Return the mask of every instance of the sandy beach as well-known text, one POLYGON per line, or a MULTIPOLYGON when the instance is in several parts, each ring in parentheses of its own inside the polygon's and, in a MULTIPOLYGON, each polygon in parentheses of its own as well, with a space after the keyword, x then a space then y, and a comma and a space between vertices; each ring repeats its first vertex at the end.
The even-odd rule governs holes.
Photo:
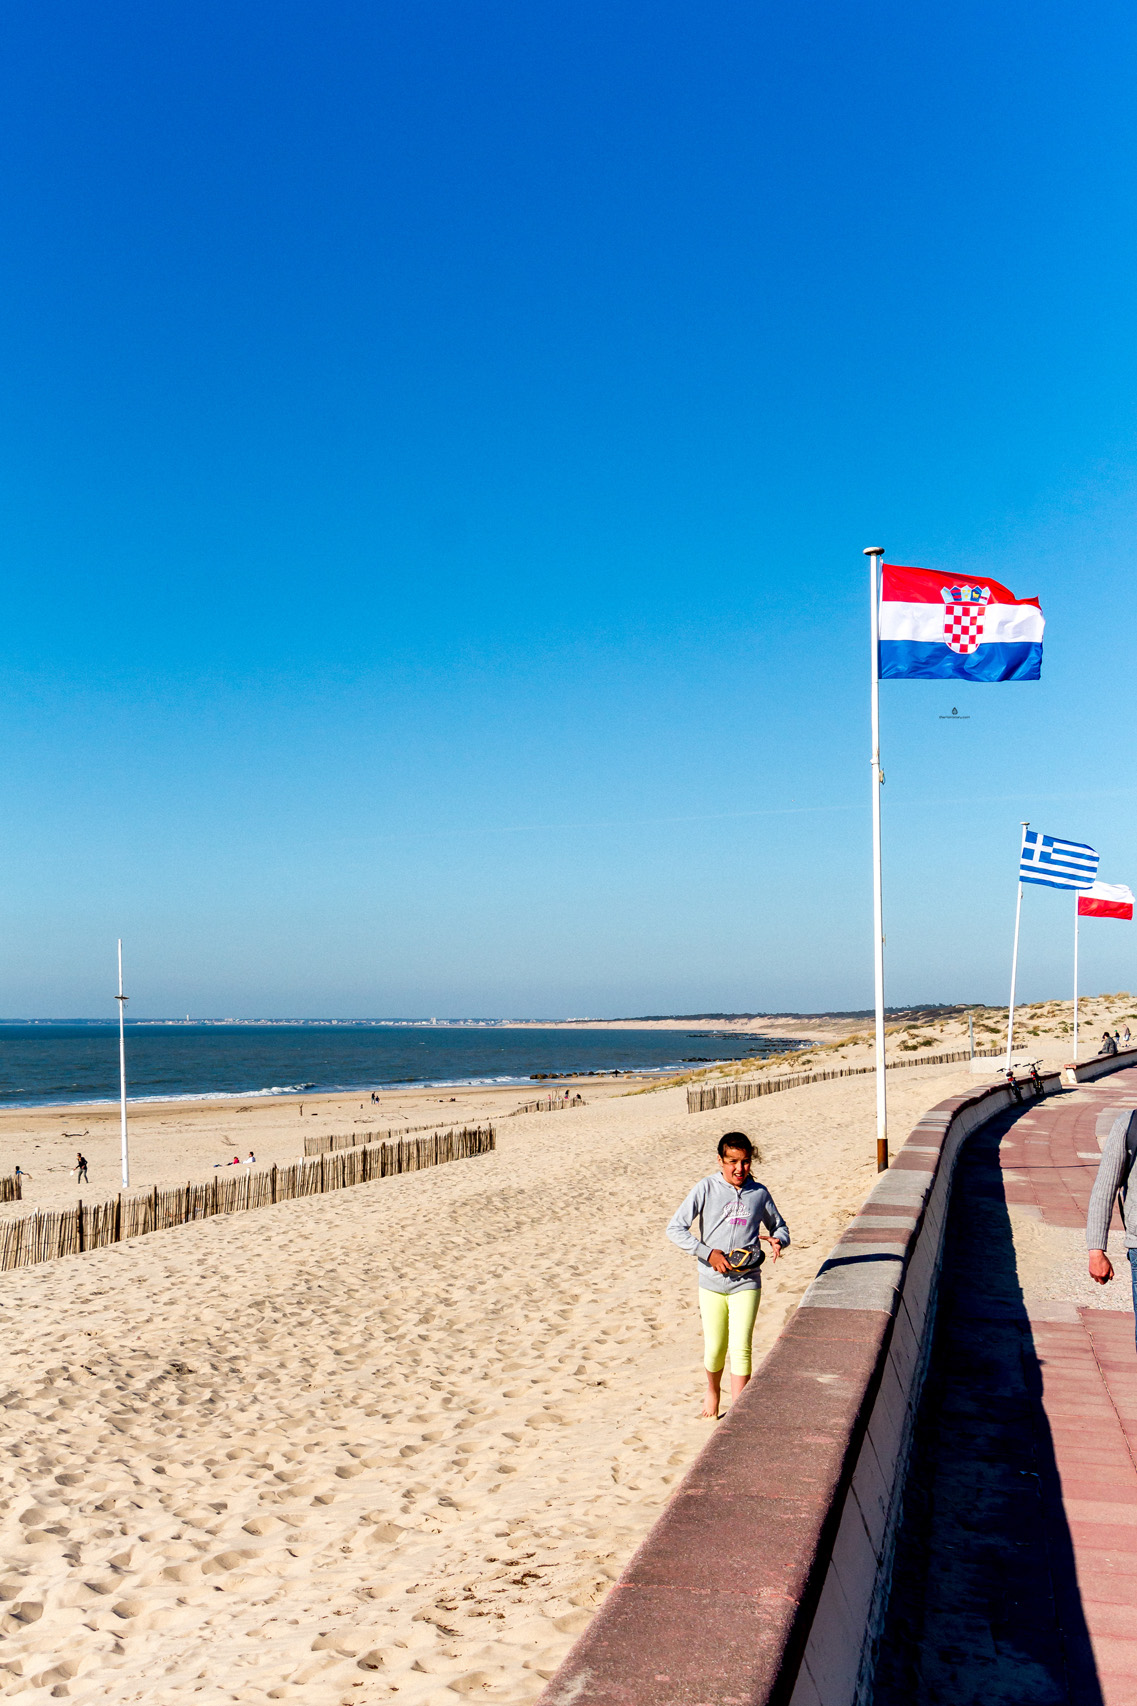
MULTIPOLYGON (((760 1146, 756 1175, 770 1187, 794 1234, 791 1251, 768 1276, 755 1345, 765 1351, 874 1178, 874 1081, 868 1076, 803 1088, 715 1113, 688 1115, 684 1088, 592 1087, 585 1108, 503 1118, 515 1090, 433 1099, 448 1120, 495 1116, 499 1148, 491 1156, 172 1231, 0 1277, 0 1557, 0 1697, 36 1690, 79 1701, 381 1701, 437 1706, 463 1699, 523 1702, 537 1695, 714 1425, 700 1420, 701 1354, 693 1265, 664 1241, 663 1226, 681 1196, 710 1166, 721 1131, 741 1128, 760 1146)), ((138 1120, 138 1169, 210 1167, 237 1122, 267 1159, 294 1159, 301 1130, 343 1126, 350 1098, 300 1116, 296 1105, 158 1110, 149 1134, 138 1120)), ((3 1169, 15 1143, 40 1142, 34 1190, 62 1189, 76 1110, 4 1115, 3 1169)), ((977 1083, 964 1065, 890 1073, 891 1115, 898 1142, 926 1106, 977 1083)), ((97 1176, 115 1165, 114 1122, 84 1140, 97 1176)), ((1039 1044, 1061 1058, 1060 1012, 1039 1044)), ((398 1102, 409 1121, 427 1105, 418 1091, 398 1102)), ((393 1100, 374 1124, 395 1124, 393 1100)))
MULTIPOLYGON (((383 1093, 375 1104, 360 1093, 215 1101, 130 1103, 128 1119, 132 1187, 142 1189, 210 1178, 220 1169, 222 1176, 253 1153, 258 1165, 287 1164, 304 1154, 304 1138, 324 1136, 509 1122, 519 1106, 553 1092, 549 1085, 526 1087, 391 1091, 383 1093)), ((17 1162, 31 1177, 22 1203, 0 1205, 0 1217, 38 1207, 73 1206, 78 1197, 88 1200, 114 1195, 121 1187, 119 1108, 104 1105, 34 1109, 16 1108, 0 1111, 0 1173, 10 1173, 17 1162), (80 1187, 74 1170, 79 1149, 89 1162, 89 1184, 80 1187)), ((571 1085, 592 1106, 622 1095, 645 1080, 620 1078, 571 1085)))

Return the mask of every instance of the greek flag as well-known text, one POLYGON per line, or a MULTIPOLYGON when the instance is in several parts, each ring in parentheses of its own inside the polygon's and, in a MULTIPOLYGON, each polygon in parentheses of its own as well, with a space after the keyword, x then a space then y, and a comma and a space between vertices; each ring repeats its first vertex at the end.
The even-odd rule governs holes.
POLYGON ((1100 856, 1091 846, 1045 835, 1030 829, 1024 831, 1019 874, 1020 882, 1073 890, 1089 889, 1095 879, 1100 856))

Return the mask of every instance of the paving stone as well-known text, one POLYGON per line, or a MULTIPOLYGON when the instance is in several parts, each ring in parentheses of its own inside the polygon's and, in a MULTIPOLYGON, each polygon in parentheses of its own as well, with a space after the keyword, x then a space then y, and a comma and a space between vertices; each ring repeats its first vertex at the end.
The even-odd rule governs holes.
POLYGON ((1137 1639, 1137 1579, 1130 1575, 1116 1582, 1084 1584, 1082 1594, 1088 1624, 1093 1638, 1102 1635, 1113 1635, 1132 1640, 1137 1639))
POLYGON ((1130 1467, 1128 1472, 1113 1465, 1098 1469, 1084 1465, 1068 1468, 1060 1466, 1061 1487, 1066 1508, 1070 1510, 1073 1502, 1091 1501, 1106 1495, 1115 1511, 1120 1507, 1133 1507, 1137 1512, 1137 1478, 1130 1467))
POLYGON ((933 1360, 919 1422, 873 1706, 910 1706, 915 1700, 967 1706, 977 1703, 1062 1702, 1064 1706, 1137 1706, 1137 1590, 1137 1472, 1127 1432, 1128 1412, 1137 1405, 1137 1359, 1129 1356, 1134 1324, 1128 1310, 1095 1311, 1061 1299, 1026 1305, 1017 1284, 1006 1205, 1022 1203, 1052 1225, 1081 1226, 1096 1170, 1072 1153, 1083 1143, 1067 1110, 1046 1104, 1034 1110, 1029 1144, 1022 1118, 1009 1127, 1019 1138, 980 1133, 961 1157, 954 1186, 933 1360), (976 1236, 991 1250, 998 1247, 980 1275, 972 1256, 976 1236), (1094 1655, 1109 1671, 1109 1688, 1100 1683, 1094 1655), (1093 1598, 1096 1581, 1105 1576, 1111 1587, 1093 1598))

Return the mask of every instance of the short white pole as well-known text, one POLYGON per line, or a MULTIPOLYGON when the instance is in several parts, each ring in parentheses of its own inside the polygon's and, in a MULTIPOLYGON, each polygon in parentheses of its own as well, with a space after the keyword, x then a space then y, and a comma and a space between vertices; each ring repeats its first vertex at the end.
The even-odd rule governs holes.
POLYGON ((1079 939, 1079 894, 1075 891, 1074 898, 1074 982, 1073 1005, 1073 1058, 1076 1065, 1078 1056, 1079 1002, 1078 997, 1079 974, 1078 969, 1079 939))
POLYGON ((872 797, 874 956, 876 1104, 877 1114, 877 1172, 885 1171, 889 1165, 887 1121, 884 1000, 884 952, 881 839, 881 783, 879 712, 879 632, 880 570, 883 548, 871 547, 863 551, 869 560, 871 668, 871 775, 872 797))
POLYGON ((130 1186, 126 1089, 124 1020, 126 997, 123 992, 122 961, 122 944, 119 938, 118 945, 118 993, 116 998, 119 1007, 120 1055, 120 1102, 122 1183, 125 1189, 130 1186))
MULTIPOLYGON (((1017 974, 1017 962, 1023 886, 1021 879, 1018 883, 1012 963, 1010 996, 1008 1016, 1006 1071, 1010 1072, 1013 1047, 1013 1029, 1017 974)), ((1029 827, 1029 820, 1024 820, 1021 825, 1023 832, 1029 827)), ((1020 843, 1020 872, 1021 868, 1022 851, 1020 843)))

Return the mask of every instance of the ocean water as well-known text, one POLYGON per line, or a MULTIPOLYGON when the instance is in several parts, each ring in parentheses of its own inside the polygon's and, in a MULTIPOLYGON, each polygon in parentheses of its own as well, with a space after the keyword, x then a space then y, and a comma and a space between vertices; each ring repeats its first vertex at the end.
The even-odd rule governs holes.
MULTIPOLYGON (((712 1031, 632 1031, 294 1024, 267 1025, 151 1025, 136 1022, 125 1030, 129 1099, 286 1095, 303 1091, 367 1090, 394 1086, 529 1083, 538 1075, 639 1070, 667 1071, 692 1060, 728 1059, 777 1052, 789 1046, 784 1039, 714 1035, 712 1031)), ((43 1023, 0 1025, 0 1105, 35 1105, 113 1100, 119 1095, 117 1025, 43 1023)))

